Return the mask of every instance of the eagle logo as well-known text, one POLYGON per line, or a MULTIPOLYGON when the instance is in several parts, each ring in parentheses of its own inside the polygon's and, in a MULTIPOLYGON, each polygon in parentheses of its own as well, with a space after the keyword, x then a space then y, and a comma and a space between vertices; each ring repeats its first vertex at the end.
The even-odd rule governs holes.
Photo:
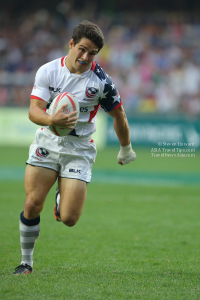
POLYGON ((93 87, 87 87, 86 90, 86 97, 92 100, 91 98, 92 98, 97 94, 99 90, 93 87))
POLYGON ((40 157, 46 157, 50 154, 49 153, 45 148, 39 147, 36 149, 36 155, 40 157))

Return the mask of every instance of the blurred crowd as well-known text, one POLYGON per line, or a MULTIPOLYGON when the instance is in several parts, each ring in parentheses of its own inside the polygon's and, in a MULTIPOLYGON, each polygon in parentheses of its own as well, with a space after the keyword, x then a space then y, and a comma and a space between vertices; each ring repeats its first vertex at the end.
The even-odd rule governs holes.
POLYGON ((90 3, 84 10, 76 11, 70 2, 62 2, 56 6, 54 13, 44 9, 38 11, 20 14, 15 18, 9 13, 0 12, 0 106, 28 106, 36 71, 41 65, 52 60, 66 55, 68 51, 68 43, 73 29, 83 18, 97 23, 103 31, 106 42, 104 47, 98 55, 96 60, 112 78, 121 96, 126 111, 130 113, 141 113, 180 114, 200 117, 200 19, 181 14, 154 13, 149 15, 132 13, 114 15, 104 12, 98 12, 96 7, 90 3))

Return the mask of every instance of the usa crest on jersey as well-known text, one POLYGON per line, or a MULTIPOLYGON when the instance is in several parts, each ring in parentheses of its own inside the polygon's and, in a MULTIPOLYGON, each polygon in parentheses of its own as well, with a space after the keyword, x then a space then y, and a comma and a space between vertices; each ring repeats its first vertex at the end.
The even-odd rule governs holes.
POLYGON ((92 98, 94 98, 97 94, 99 91, 100 90, 94 87, 87 87, 86 89, 86 93, 85 93, 87 98, 89 99, 87 100, 92 100, 92 98))

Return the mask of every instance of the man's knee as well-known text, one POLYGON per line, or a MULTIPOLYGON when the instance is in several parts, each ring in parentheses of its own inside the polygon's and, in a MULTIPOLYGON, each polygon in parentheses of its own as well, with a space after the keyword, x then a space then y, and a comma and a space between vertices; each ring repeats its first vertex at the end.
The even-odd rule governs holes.
POLYGON ((74 216, 63 216, 61 215, 62 222, 67 226, 70 227, 74 226, 77 222, 79 218, 80 217, 74 216))
POLYGON ((43 203, 39 203, 35 201, 30 198, 27 198, 24 206, 24 216, 29 219, 30 217, 30 219, 38 217, 43 208, 43 203))

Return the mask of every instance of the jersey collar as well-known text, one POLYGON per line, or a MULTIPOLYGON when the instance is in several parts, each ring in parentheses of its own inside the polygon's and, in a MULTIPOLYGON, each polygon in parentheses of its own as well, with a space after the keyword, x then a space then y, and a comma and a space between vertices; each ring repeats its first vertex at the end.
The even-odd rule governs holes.
POLYGON ((86 71, 80 74, 72 73, 71 73, 67 67, 65 62, 66 62, 67 55, 66 57, 65 55, 63 62, 64 66, 66 69, 68 74, 70 74, 70 76, 77 77, 83 77, 87 76, 92 69, 92 63, 90 67, 87 71, 86 71))

